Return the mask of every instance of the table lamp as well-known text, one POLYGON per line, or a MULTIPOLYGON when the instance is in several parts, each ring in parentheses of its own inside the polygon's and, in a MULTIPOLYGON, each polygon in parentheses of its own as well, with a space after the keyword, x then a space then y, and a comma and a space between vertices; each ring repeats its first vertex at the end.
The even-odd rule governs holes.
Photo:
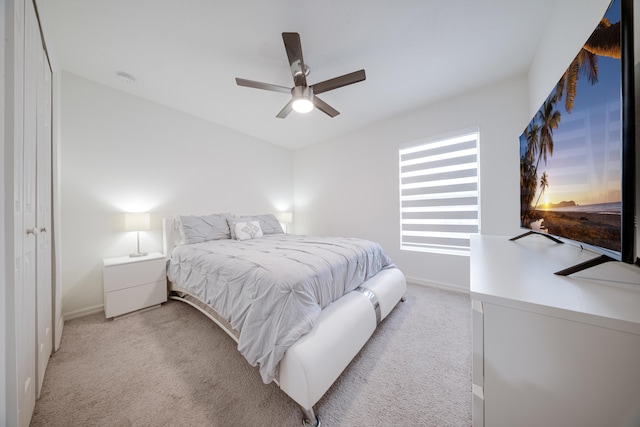
POLYGON ((146 256, 148 252, 140 252, 140 231, 145 231, 150 229, 150 213, 125 213, 125 231, 137 231, 137 252, 129 254, 130 257, 137 257, 146 256))

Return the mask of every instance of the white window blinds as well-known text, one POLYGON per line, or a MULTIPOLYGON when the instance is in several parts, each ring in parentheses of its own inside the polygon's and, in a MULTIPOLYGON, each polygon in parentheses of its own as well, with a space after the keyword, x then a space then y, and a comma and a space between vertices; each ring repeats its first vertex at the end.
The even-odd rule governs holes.
POLYGON ((478 131, 450 138, 425 143, 421 143, 399 150, 401 229, 401 249, 462 255, 469 255, 470 235, 478 233, 479 227, 478 198, 478 131))

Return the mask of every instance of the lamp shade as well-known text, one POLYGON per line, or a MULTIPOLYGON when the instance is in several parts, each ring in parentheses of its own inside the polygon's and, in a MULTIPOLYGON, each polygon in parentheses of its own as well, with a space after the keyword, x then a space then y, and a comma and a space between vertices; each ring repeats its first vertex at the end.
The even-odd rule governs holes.
POLYGON ((284 223, 284 224, 288 224, 292 223, 292 212, 280 212, 276 214, 278 221, 284 223))
POLYGON ((150 229, 150 213, 125 213, 125 231, 144 231, 150 229))

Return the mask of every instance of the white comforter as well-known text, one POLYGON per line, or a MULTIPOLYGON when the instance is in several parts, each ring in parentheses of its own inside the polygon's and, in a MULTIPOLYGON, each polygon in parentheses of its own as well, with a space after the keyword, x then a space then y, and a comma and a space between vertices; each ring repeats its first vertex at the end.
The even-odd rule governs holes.
POLYGON ((199 297, 230 322, 231 326, 240 332, 238 349, 253 366, 258 366, 264 383, 273 381, 277 365, 290 345, 313 328, 321 310, 383 269, 395 267, 379 244, 366 240, 351 238, 317 237, 283 234, 276 234, 250 240, 217 240, 194 244, 178 246, 174 249, 168 267, 168 279, 199 297))

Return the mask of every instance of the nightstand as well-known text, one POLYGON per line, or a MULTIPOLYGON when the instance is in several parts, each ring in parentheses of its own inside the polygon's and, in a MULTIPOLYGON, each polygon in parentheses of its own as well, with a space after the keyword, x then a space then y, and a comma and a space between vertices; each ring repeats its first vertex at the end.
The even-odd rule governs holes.
POLYGON ((126 256, 104 259, 103 277, 104 281, 104 308, 106 317, 110 318, 166 302, 167 298, 166 273, 166 257, 160 253, 151 253, 141 257, 132 257, 126 256))

